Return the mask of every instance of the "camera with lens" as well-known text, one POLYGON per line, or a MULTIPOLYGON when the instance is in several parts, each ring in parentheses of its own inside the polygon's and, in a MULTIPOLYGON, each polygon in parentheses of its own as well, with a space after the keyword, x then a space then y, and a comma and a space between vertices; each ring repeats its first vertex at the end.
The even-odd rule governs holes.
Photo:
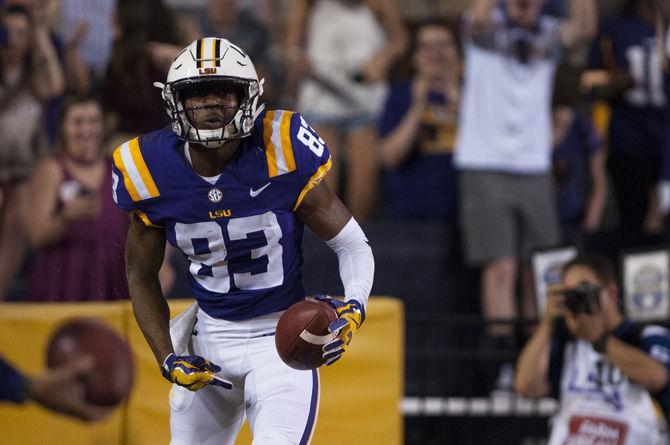
POLYGON ((588 314, 592 314, 595 309, 599 308, 599 297, 601 290, 601 288, 592 284, 584 282, 573 288, 568 289, 563 292, 565 305, 571 313, 576 314, 583 313, 588 314))

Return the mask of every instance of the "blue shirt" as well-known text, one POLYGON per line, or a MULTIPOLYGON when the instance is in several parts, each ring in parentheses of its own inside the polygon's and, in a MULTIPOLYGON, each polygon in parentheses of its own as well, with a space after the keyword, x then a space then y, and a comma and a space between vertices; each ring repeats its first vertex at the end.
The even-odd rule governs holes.
POLYGON ((119 147, 114 154, 114 199, 118 206, 127 211, 136 211, 147 225, 164 228, 167 240, 188 258, 191 288, 201 308, 214 317, 232 320, 243 320, 282 310, 305 297, 301 273, 303 224, 297 217, 295 211, 307 192, 323 178, 330 167, 330 154, 323 140, 319 138, 299 114, 280 110, 263 113, 257 118, 251 136, 242 139, 236 152, 214 184, 195 173, 184 154, 184 143, 168 128, 141 136, 119 147))
POLYGON ((611 102, 612 112, 609 127, 609 149, 614 152, 621 152, 642 157, 657 156, 661 151, 663 142, 667 99, 665 88, 666 79, 663 73, 656 45, 655 29, 653 25, 633 16, 616 17, 605 23, 593 45, 591 53, 591 68, 627 71, 635 81, 635 86, 625 91, 611 102))
POLYGON ((22 403, 25 399, 24 391, 25 379, 20 372, 19 372, 0 357, 0 382, 2 382, 0 386, 0 400, 5 400, 17 403, 22 403))
MULTIPOLYGON (((397 168, 383 171, 384 197, 384 213, 386 217, 396 219, 418 219, 455 220, 457 208, 457 183, 452 158, 457 122, 454 116, 449 116, 445 113, 446 97, 440 93, 429 93, 428 104, 422 116, 418 134, 409 154, 397 168)), ((391 86, 380 122, 379 133, 382 138, 387 136, 398 126, 410 107, 412 100, 412 86, 410 81, 391 86)))

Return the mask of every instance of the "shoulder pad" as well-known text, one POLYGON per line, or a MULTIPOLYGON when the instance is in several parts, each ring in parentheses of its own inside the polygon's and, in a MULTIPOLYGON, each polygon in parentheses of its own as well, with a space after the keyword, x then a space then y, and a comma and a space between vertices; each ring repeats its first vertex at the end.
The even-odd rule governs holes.
POLYGON ((123 177, 123 186, 133 202, 159 197, 160 193, 145 161, 140 144, 139 136, 119 146, 114 152, 113 157, 114 166, 123 177))
POLYGON ((295 171, 297 169, 293 150, 291 134, 291 119, 294 114, 293 112, 281 110, 267 111, 263 117, 263 140, 267 157, 268 171, 269 177, 271 178, 295 171))

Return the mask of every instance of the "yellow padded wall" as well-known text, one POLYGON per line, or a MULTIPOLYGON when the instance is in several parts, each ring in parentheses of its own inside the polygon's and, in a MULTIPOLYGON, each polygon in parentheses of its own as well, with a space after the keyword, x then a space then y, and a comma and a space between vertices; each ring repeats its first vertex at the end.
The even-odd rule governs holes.
MULTIPOLYGON (((127 303, 113 303, 41 304, 17 304, 6 303, 0 305, 0 353, 12 364, 28 375, 39 373, 46 365, 45 352, 52 330, 70 317, 95 317, 101 319, 120 334, 125 336, 127 316, 127 303)), ((106 444, 122 445, 125 419, 125 405, 115 409, 109 417, 97 424, 89 424, 49 412, 33 402, 18 406, 11 404, 0 403, 0 429, 4 443, 27 445, 57 445, 61 444, 94 445, 106 444)))

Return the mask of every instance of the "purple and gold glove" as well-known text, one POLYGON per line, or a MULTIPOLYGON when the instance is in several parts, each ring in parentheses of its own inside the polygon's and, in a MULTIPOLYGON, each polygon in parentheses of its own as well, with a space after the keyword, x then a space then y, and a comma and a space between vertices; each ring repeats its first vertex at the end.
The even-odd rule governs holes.
POLYGON ((215 377, 214 374, 221 371, 221 367, 199 356, 181 356, 171 353, 166 358, 161 368, 162 374, 169 381, 192 391, 198 391, 208 384, 217 386, 228 389, 232 389, 232 383, 215 377))
POLYGON ((318 295, 313 298, 327 303, 334 308, 339 317, 329 325, 329 331, 336 335, 335 339, 323 346, 325 364, 330 365, 337 361, 346 350, 351 342, 353 335, 361 326, 365 318, 365 311, 362 305, 357 300, 351 299, 345 302, 333 298, 329 296, 318 295))

